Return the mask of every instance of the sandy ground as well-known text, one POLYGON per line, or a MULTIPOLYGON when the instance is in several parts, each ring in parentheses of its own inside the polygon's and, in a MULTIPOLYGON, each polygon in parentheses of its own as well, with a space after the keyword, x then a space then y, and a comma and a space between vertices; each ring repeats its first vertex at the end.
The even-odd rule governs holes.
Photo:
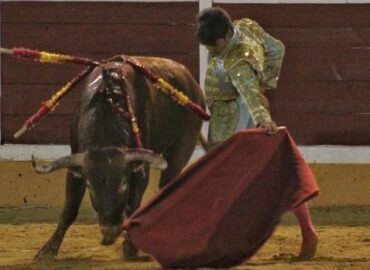
MULTIPOLYGON (((53 224, 39 223, 37 224, 22 224, 16 225, 0 224, 0 269, 56 269, 60 270, 75 269, 79 270, 86 269, 112 270, 117 269, 146 269, 150 270, 161 269, 160 265, 154 261, 137 263, 123 262, 121 254, 121 238, 114 245, 107 247, 99 245, 100 235, 97 225, 74 224, 68 232, 56 260, 51 262, 36 263, 31 260, 41 245, 48 239, 55 227, 53 224)), ((299 251, 300 237, 299 227, 295 225, 282 225, 277 228, 272 238, 265 245, 252 259, 232 269, 245 270, 281 270, 311 270, 315 269, 326 270, 338 269, 343 270, 370 269, 370 226, 317 226, 320 240, 317 256, 312 261, 298 262, 292 260, 293 255, 299 251)))

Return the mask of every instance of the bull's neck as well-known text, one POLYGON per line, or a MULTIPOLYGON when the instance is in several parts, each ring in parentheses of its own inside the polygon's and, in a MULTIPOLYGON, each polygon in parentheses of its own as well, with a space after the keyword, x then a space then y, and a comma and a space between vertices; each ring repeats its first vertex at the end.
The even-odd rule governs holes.
POLYGON ((133 134, 130 122, 116 113, 108 103, 109 102, 99 102, 88 111, 85 116, 87 121, 83 121, 80 125, 80 132, 84 133, 86 140, 84 141, 86 148, 97 147, 115 146, 124 147, 136 147, 133 138, 133 134))

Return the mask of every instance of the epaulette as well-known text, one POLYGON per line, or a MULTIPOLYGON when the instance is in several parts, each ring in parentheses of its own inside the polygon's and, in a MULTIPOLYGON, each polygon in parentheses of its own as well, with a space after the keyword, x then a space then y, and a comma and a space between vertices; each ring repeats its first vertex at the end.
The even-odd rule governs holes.
POLYGON ((259 39, 264 32, 263 28, 256 22, 255 21, 248 18, 246 18, 244 19, 234 21, 234 27, 238 28, 241 32, 246 33, 253 33, 254 37, 259 39))
POLYGON ((251 65, 253 69, 259 72, 263 71, 264 63, 264 56, 263 47, 253 40, 248 37, 244 37, 243 41, 241 43, 237 44, 223 57, 224 61, 224 66, 226 70, 230 70, 232 68, 241 61, 245 61, 251 65))

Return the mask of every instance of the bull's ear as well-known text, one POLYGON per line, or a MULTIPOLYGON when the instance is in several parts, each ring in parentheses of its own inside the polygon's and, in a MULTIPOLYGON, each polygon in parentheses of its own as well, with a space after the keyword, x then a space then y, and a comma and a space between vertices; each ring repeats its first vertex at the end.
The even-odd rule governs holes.
POLYGON ((80 154, 75 154, 67 156, 60 158, 48 163, 44 164, 45 165, 36 166, 34 158, 34 156, 32 156, 32 165, 33 167, 36 172, 42 174, 51 172, 60 169, 70 167, 82 167, 83 165, 83 161, 85 154, 86 153, 78 153, 80 154))
POLYGON ((149 150, 145 149, 131 149, 129 150, 125 150, 125 162, 141 161, 145 162, 149 162, 152 166, 161 170, 165 170, 167 167, 167 162, 164 158, 157 154, 149 150))

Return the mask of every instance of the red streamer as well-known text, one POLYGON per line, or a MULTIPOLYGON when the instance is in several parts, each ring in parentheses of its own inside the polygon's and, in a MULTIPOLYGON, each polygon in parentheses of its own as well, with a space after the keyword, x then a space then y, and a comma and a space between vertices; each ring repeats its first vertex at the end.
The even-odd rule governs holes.
POLYGON ((41 117, 48 113, 51 109, 48 107, 46 102, 44 102, 37 112, 31 116, 31 117, 27 119, 24 125, 25 126, 29 129, 30 128, 37 122, 38 122, 41 117))

